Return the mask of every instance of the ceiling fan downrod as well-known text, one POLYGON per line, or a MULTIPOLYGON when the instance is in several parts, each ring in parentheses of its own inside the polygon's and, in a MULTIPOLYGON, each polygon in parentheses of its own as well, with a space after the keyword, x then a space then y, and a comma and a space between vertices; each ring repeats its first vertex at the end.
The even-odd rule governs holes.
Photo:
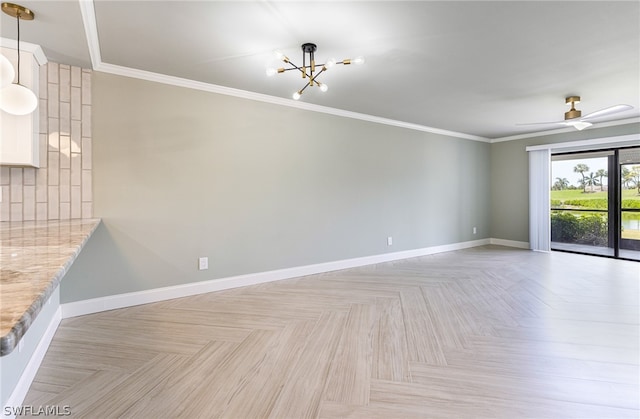
POLYGON ((580 103, 580 97, 578 96, 571 96, 566 98, 565 103, 569 104, 570 102, 571 106, 571 109, 564 114, 565 116, 565 120, 575 119, 576 118, 580 118, 581 116, 581 111, 575 109, 575 105, 576 103, 580 103))

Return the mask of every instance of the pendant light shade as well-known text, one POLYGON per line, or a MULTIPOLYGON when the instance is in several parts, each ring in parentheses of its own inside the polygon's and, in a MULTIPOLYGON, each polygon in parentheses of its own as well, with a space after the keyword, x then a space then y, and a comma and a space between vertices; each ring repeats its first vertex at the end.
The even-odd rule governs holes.
POLYGON ((31 10, 22 6, 13 3, 3 2, 1 6, 3 12, 11 16, 16 18, 17 30, 17 71, 12 74, 8 74, 13 69, 10 62, 3 55, 0 63, 2 70, 2 83, 0 91, 0 109, 10 114, 17 115, 26 115, 34 111, 38 105, 38 99, 33 91, 20 84, 20 63, 21 59, 20 50, 20 20, 33 20, 35 15, 31 10), (8 75, 11 75, 9 84, 5 86, 5 64, 5 60, 12 69, 7 71, 7 79, 9 79, 8 75), (13 83, 14 74, 17 73, 17 82, 13 83))
POLYGON ((8 113, 15 115, 26 115, 32 112, 37 108, 38 100, 35 94, 29 89, 19 84, 11 84, 4 88, 0 89, 0 109, 8 113))
POLYGON ((10 61, 4 55, 0 54, 0 88, 4 88, 12 83, 15 77, 15 72, 13 67, 10 61))

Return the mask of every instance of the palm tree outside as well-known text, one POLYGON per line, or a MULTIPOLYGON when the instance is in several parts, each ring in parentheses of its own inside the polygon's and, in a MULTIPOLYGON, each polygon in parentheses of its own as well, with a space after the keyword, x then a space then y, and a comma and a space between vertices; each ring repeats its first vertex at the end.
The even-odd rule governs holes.
POLYGON ((629 189, 638 188, 638 195, 640 195, 640 165, 636 165, 631 167, 631 169, 628 168, 629 165, 624 165, 622 168, 622 183, 625 188, 629 189))
POLYGON ((575 166, 573 170, 575 173, 579 173, 582 177, 582 181, 581 183, 583 187, 583 193, 586 193, 586 186, 587 186, 586 182, 586 178, 584 173, 588 171, 589 167, 585 164, 584 163, 580 163, 575 166))
POLYGON ((603 188, 604 184, 603 183, 603 179, 604 177, 608 177, 608 172, 604 169, 600 169, 596 172, 596 176, 600 177, 599 178, 601 192, 602 191, 604 190, 603 188))
POLYGON ((623 166, 622 169, 622 183, 625 188, 629 189, 632 187, 633 183, 633 176, 632 172, 628 168, 623 166))
POLYGON ((586 189, 586 186, 589 186, 591 191, 593 192, 593 190, 594 186, 598 186, 599 183, 597 175, 592 172, 591 171, 590 175, 585 178, 584 183, 586 189))
POLYGON ((569 180, 566 178, 556 177, 556 181, 553 186, 555 190, 563 190, 568 188, 570 184, 569 180))

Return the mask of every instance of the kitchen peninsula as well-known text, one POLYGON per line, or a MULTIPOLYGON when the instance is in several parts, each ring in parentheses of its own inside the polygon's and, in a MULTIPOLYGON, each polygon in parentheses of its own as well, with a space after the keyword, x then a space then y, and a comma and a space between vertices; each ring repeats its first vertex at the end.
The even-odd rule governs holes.
POLYGON ((8 355, 14 350, 62 279, 85 244, 100 223, 99 219, 64 220, 9 222, 0 222, 0 356, 8 355))

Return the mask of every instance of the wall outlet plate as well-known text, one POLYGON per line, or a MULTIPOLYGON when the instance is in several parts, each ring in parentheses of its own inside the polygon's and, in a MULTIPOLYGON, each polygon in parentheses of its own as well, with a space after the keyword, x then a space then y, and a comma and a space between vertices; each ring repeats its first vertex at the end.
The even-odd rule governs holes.
POLYGON ((207 270, 208 268, 208 257, 200 257, 198 261, 199 270, 207 270))
POLYGON ((393 244, 393 239, 390 235, 387 239, 387 245, 390 246, 393 244))

